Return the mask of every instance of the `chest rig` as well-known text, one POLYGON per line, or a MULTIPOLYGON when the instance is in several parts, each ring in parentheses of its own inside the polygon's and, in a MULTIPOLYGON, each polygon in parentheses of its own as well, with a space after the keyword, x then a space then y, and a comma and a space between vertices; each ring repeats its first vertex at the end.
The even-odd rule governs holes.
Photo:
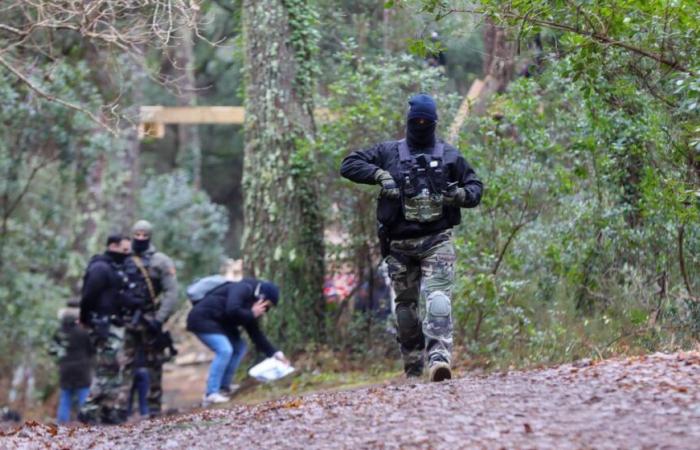
POLYGON ((437 143, 430 153, 411 154, 407 144, 405 140, 400 140, 399 145, 400 169, 401 170, 400 181, 404 216, 407 221, 424 222, 431 222, 441 219, 443 215, 443 197, 442 192, 445 185, 445 172, 443 159, 444 151, 444 143, 437 143))
POLYGON ((152 311, 158 308, 157 301, 158 294, 161 292, 161 287, 160 280, 151 276, 150 266, 151 266, 152 255, 146 254, 141 255, 132 255, 126 262, 126 275, 128 276, 130 292, 138 299, 142 301, 142 311, 152 311))

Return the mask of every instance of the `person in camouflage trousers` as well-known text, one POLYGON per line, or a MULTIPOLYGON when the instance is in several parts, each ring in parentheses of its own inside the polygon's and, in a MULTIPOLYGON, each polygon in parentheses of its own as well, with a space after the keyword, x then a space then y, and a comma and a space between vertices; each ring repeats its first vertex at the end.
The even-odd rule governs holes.
POLYGON ((447 231, 426 237, 390 241, 390 253, 386 259, 396 296, 397 328, 400 332, 400 340, 401 352, 411 375, 422 372, 425 347, 432 361, 438 360, 451 363, 452 337, 452 327, 450 309, 454 276, 455 249, 451 237, 451 231, 447 231), (420 311, 419 300, 422 296, 424 303, 424 310, 420 311), (424 317, 421 325, 419 318, 424 317))
POLYGON ((455 250, 452 241, 452 228, 461 222, 461 208, 474 208, 480 203, 483 186, 472 169, 455 148, 436 138, 435 133, 438 118, 435 101, 428 94, 417 94, 409 100, 405 139, 380 143, 370 148, 353 152, 344 159, 341 166, 341 175, 356 183, 382 185, 377 207, 378 232, 382 249, 396 296, 395 307, 398 339, 404 363, 404 371, 408 377, 422 376, 427 352, 430 381, 439 381, 451 378, 452 322, 451 311, 454 276, 455 250))
POLYGON ((132 254, 125 263, 130 286, 130 291, 138 300, 138 307, 132 309, 125 319, 126 326, 125 347, 127 366, 132 369, 137 358, 144 357, 150 385, 148 397, 149 415, 154 416, 161 414, 162 404, 162 366, 170 357, 167 352, 166 346, 162 345, 164 336, 162 326, 174 313, 179 308, 178 287, 174 263, 166 254, 157 251, 150 241, 154 227, 147 221, 139 219, 132 228, 132 254))
POLYGON ((129 239, 118 235, 113 235, 107 239, 107 251, 101 255, 94 256, 89 263, 83 282, 80 305, 80 322, 89 329, 91 339, 95 348, 95 370, 88 396, 78 415, 78 420, 85 423, 119 424, 126 420, 126 401, 129 387, 127 383, 124 347, 124 327, 121 318, 121 312, 124 305, 129 303, 127 291, 127 279, 123 263, 129 251, 129 239))
POLYGON ((82 422, 92 424, 120 424, 127 420, 126 404, 128 396, 129 388, 124 349, 124 327, 108 323, 96 327, 102 327, 99 332, 93 332, 94 344, 96 348, 96 359, 94 376, 86 403, 81 407, 78 419, 82 422))

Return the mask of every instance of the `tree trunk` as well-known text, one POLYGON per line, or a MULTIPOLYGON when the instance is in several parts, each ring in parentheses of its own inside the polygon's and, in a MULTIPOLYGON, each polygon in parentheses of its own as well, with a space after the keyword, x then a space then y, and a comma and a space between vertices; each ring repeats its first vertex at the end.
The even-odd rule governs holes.
POLYGON ((270 315, 272 333, 290 345, 303 345, 304 341, 322 339, 324 304, 322 294, 324 270, 323 219, 320 209, 313 146, 314 125, 313 106, 313 15, 305 0, 244 0, 243 5, 243 19, 246 47, 246 72, 247 76, 245 136, 246 140, 243 179, 245 225, 243 240, 244 265, 248 275, 269 279, 280 284, 282 294, 279 310, 270 315))
MULTIPOLYGON (((194 68, 195 64, 194 57, 194 44, 193 29, 184 25, 180 30, 173 57, 174 71, 174 82, 178 91, 177 106, 197 106, 196 98, 194 68)), ((197 125, 191 125, 179 124, 177 129, 178 155, 178 166, 184 168, 189 175, 193 185, 198 189, 201 185, 201 169, 202 161, 200 140, 197 125)))
POLYGON ((490 18, 486 18, 483 27, 483 33, 484 55, 483 64, 484 86, 474 106, 473 110, 477 115, 484 114, 490 98, 495 93, 500 93, 504 92, 508 84, 512 79, 514 75, 515 61, 514 63, 515 53, 512 42, 510 42, 506 28, 495 25, 490 18))
POLYGON ((509 41, 506 28, 495 25, 492 20, 487 18, 484 25, 483 37, 485 54, 483 68, 485 77, 491 76, 494 81, 494 88, 496 92, 504 92, 508 84, 513 79, 515 64, 515 53, 513 43, 509 41))

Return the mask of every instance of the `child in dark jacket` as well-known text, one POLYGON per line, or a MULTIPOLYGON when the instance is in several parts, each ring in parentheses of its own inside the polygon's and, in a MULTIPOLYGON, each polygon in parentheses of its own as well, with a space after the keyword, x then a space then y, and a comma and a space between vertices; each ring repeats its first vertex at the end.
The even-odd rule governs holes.
POLYGON ((71 410, 74 405, 76 412, 84 404, 88 394, 92 378, 94 351, 88 331, 78 324, 78 313, 66 308, 60 312, 61 324, 60 328, 55 334, 50 344, 49 353, 57 358, 59 369, 59 379, 60 391, 57 415, 57 423, 62 424, 71 421, 71 410))

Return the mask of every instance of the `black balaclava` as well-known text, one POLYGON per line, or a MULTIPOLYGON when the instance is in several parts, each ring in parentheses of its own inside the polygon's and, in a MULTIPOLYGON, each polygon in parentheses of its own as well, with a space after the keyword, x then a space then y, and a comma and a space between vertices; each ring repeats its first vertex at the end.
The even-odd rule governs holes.
POLYGON ((409 147, 415 149, 432 148, 435 144, 435 133, 438 117, 436 110, 436 103, 432 97, 424 93, 420 93, 412 97, 409 101, 409 109, 407 114, 406 137, 406 141, 409 147), (424 119, 429 122, 420 125, 416 119, 424 119))
POLYGON ((150 238, 148 239, 134 239, 136 238, 132 239, 132 249, 134 253, 139 254, 143 253, 144 252, 150 247, 150 238))
POLYGON ((125 260, 128 255, 120 252, 118 252, 107 250, 106 253, 108 257, 118 264, 122 264, 125 260))

